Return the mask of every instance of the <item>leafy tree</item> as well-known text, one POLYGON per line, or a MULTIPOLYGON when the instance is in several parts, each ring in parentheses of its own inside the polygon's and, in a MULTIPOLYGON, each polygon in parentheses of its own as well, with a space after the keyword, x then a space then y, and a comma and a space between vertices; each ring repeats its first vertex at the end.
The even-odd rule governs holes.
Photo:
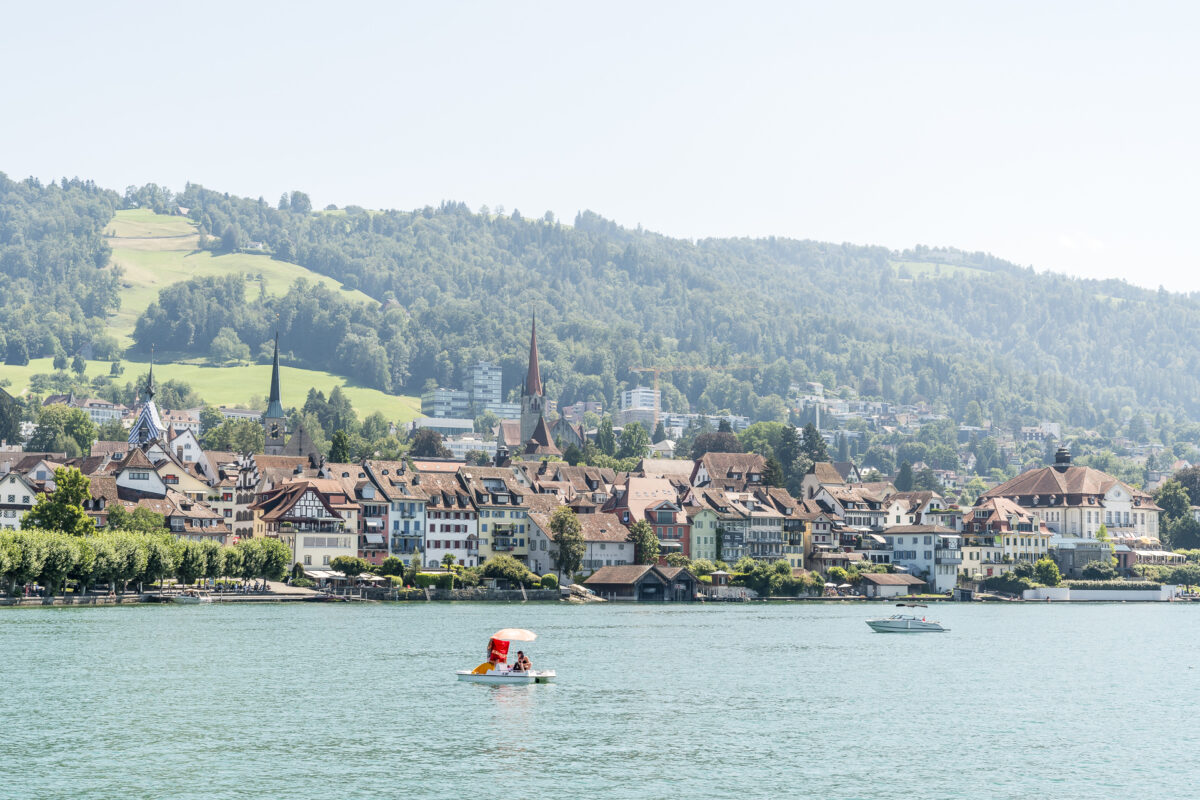
POLYGON ((242 342, 233 328, 225 327, 220 329, 218 333, 213 339, 210 346, 210 352, 213 360, 217 362, 237 361, 238 362, 249 361, 251 357, 250 348, 242 342))
POLYGON ((95 531, 95 522, 83 509, 84 502, 90 499, 90 479, 74 467, 60 467, 55 469, 55 491, 51 494, 39 494, 35 504, 21 520, 22 530, 37 529, 60 532, 83 536, 95 531))
POLYGON ((773 456, 767 459, 762 478, 763 484, 769 487, 779 487, 784 485, 785 481, 782 466, 778 460, 773 456))
POLYGON ((86 361, 81 354, 76 354, 72 362, 72 371, 81 376, 86 372, 86 361))
POLYGON ((652 443, 657 444, 667 440, 667 434, 662 420, 659 420, 656 425, 652 437, 652 443))
POLYGON ((775 454, 779 461, 783 471, 785 480, 792 477, 796 470, 797 461, 803 452, 799 435, 796 427, 790 424, 782 425, 778 444, 775 449, 775 454))
POLYGON ((290 209, 293 213, 306 215, 311 213, 312 209, 311 201, 309 197, 306 193, 299 191, 292 191, 290 199, 290 209))
POLYGON ((78 456, 89 451, 92 443, 96 437, 96 428, 90 417, 81 409, 56 404, 43 408, 38 423, 27 445, 29 451, 56 452, 65 452, 70 456, 78 456))
POLYGON ((98 426, 95 441, 121 442, 127 440, 129 433, 118 419, 110 419, 102 423, 98 426))
POLYGON ((736 453, 743 452, 743 447, 737 436, 730 432, 700 433, 695 439, 691 454, 693 459, 699 459, 705 454, 711 452, 736 453))
POLYGON ((360 574, 370 571, 370 564, 363 559, 351 556, 337 556, 330 563, 330 567, 335 571, 340 572, 350 580, 356 580, 360 574))
POLYGON ((424 428, 419 428, 412 433, 410 453, 413 457, 451 458, 452 454, 443 444, 443 436, 435 430, 424 428))
POLYGON ((20 435, 21 413, 17 402, 4 389, 0 387, 0 440, 9 443, 19 441, 20 435))
POLYGON ((894 484, 897 490, 901 492, 913 491, 915 481, 912 468, 908 461, 904 461, 900 466, 894 484))
POLYGON ((943 488, 932 468, 926 466, 914 475, 912 485, 913 489, 920 491, 925 491, 942 492, 943 488))
POLYGON ((827 576, 829 581, 840 585, 849 582, 849 574, 846 569, 835 565, 827 570, 827 576))
POLYGON ((620 446, 617 454, 617 458, 633 458, 638 459, 643 458, 647 455, 651 443, 649 435, 639 422, 630 422, 623 427, 620 439, 620 446))
POLYGON ((207 570, 207 559, 206 554, 198 542, 178 539, 174 551, 174 572, 177 579, 182 585, 191 585, 204 576, 207 570))
POLYGON ((1042 558, 1037 561, 1034 566, 1034 577, 1037 582, 1052 587, 1058 586, 1061 582, 1061 574, 1057 565, 1052 559, 1046 558, 1042 558))
POLYGON ((225 417, 215 408, 211 405, 206 403, 202 407, 200 411, 200 436, 203 437, 216 428, 221 426, 225 421, 225 417))
POLYGON ((691 566, 691 562, 689 558, 681 553, 676 553, 674 552, 667 555, 665 559, 669 567, 676 567, 688 568, 691 566))
POLYGON ((1172 479, 1165 482, 1154 495, 1155 501, 1163 510, 1165 519, 1172 522, 1186 516, 1190 516, 1192 504, 1188 490, 1177 480, 1172 479))
POLYGON ((616 452, 616 440, 611 417, 605 416, 601 421, 597 429, 595 440, 595 444, 598 450, 603 454, 609 456, 615 456, 616 452))
POLYGON ((630 527, 630 536, 635 548, 635 562, 641 564, 656 564, 660 554, 660 543, 652 528, 646 520, 638 520, 630 527))
POLYGON ((586 544, 583 538, 579 521, 574 511, 567 506, 559 506, 551 516, 550 527, 556 549, 554 559, 557 570, 569 578, 580 571, 586 550, 586 544))
POLYGON ((29 364, 29 354, 27 346, 23 338, 17 337, 10 337, 8 341, 8 346, 6 360, 5 364, 22 366, 29 364))
MULTIPOLYGON (((1088 563, 1082 568, 1081 573, 1084 579, 1105 581, 1115 579, 1117 576, 1116 568, 1110 563, 1110 559, 1105 561, 1093 561, 1088 563)), ((1039 579, 1039 582, 1046 582, 1039 579)))
POLYGON ((457 560, 456 556, 452 553, 449 552, 444 554, 441 560, 441 564, 445 569, 449 569, 453 567, 457 560))
POLYGON ((511 581, 528 586, 533 583, 535 576, 520 562, 511 556, 504 554, 499 554, 491 557, 484 562, 482 569, 483 575, 488 578, 511 581))
POLYGON ((106 530, 146 533, 162 533, 166 527, 164 516, 143 507, 137 507, 131 512, 118 502, 108 507, 106 530))
POLYGON ((351 461, 351 457, 349 445, 349 437, 344 429, 339 429, 334 432, 331 439, 331 445, 329 457, 329 461, 335 463, 347 463, 351 461))
POLYGON ((265 433, 262 424, 254 420, 246 419, 227 419, 202 437, 202 443, 206 449, 244 453, 262 453, 265 446, 265 433))
POLYGON ((61 590, 67 577, 73 569, 79 557, 79 550, 75 537, 63 535, 51 535, 47 537, 39 580, 46 589, 49 596, 61 590))
POLYGON ((65 371, 68 366, 68 358, 66 352, 60 346, 56 350, 52 362, 53 368, 57 371, 65 371))
POLYGON ((386 576, 403 576, 405 566, 403 560, 395 556, 389 556, 383 560, 378 569, 380 574, 386 576))
POLYGON ((500 421, 499 417, 493 412, 489 410, 484 410, 480 415, 475 418, 473 425, 475 432, 488 437, 492 436, 500 421))
POLYGON ((716 567, 713 562, 707 559, 697 559, 690 562, 690 571, 697 576, 710 574, 716 571, 716 567))
POLYGON ((731 424, 728 419, 724 418, 719 421, 717 432, 720 433, 727 433, 732 434, 733 430, 731 424))
POLYGON ((815 425, 810 423, 805 425, 803 431, 801 448, 803 453, 814 462, 822 462, 830 460, 825 442, 815 425))

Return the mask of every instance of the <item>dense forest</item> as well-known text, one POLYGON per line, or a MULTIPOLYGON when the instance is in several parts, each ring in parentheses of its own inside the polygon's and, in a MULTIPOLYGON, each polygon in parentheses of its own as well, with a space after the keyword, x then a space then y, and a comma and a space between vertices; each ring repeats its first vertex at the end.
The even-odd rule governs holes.
POLYGON ((109 267, 110 250, 101 233, 123 201, 118 193, 100 189, 93 183, 71 178, 45 185, 33 178, 16 183, 0 172, 0 278, 4 283, 0 296, 0 357, 8 363, 23 364, 31 358, 84 351, 99 358, 115 354, 116 341, 104 333, 105 317, 119 308, 119 275, 109 267))
POLYGON ((139 347, 170 334, 172 347, 183 346, 181 327, 195 329, 185 348, 204 354, 221 324, 230 324, 256 353, 279 319, 291 356, 391 391, 418 391, 427 380, 459 386, 470 363, 485 359, 503 364, 511 389, 521 374, 530 317, 536 313, 541 325, 544 375, 560 400, 602 399, 612 403, 619 383, 640 380, 631 368, 646 365, 712 365, 726 368, 664 373, 664 407, 673 410, 729 410, 765 419, 780 418, 790 383, 806 380, 851 387, 862 396, 901 402, 928 401, 960 418, 973 399, 993 421, 1007 425, 1047 417, 1086 427, 1139 406, 1200 416, 1200 345, 1180 333, 1200 329, 1200 302, 1195 297, 1034 272, 984 254, 922 248, 900 254, 881 248, 779 239, 714 239, 691 242, 622 227, 587 211, 565 226, 548 215, 534 219, 512 214, 475 213, 458 202, 412 212, 374 212, 355 207, 314 213, 304 194, 285 195, 276 207, 191 186, 177 198, 218 248, 250 240, 263 241, 274 253, 365 292, 385 305, 362 309, 314 287, 297 288, 286 298, 236 298, 237 288, 199 282, 164 296, 139 325, 139 347), (206 296, 237 313, 185 322, 206 296), (908 262, 946 267, 909 273, 908 262))
POLYGON ((0 266, 11 289, 0 302, 8 360, 91 347, 100 354, 112 348, 102 322, 116 307, 119 283, 99 234, 115 208, 136 205, 166 212, 183 205, 200 228, 202 245, 220 251, 259 242, 277 258, 297 263, 377 299, 368 305, 315 285, 297 284, 282 298, 248 291, 240 277, 198 279, 166 288, 137 322, 134 347, 220 358, 262 356, 278 328, 285 359, 395 393, 419 393, 427 382, 459 387, 470 364, 486 359, 504 366, 507 392, 515 392, 524 368, 530 319, 538 318, 543 372, 551 395, 565 403, 594 398, 613 404, 620 385, 649 380, 632 370, 642 366, 694 367, 662 374, 666 410, 728 411, 767 420, 786 418, 789 385, 811 380, 865 397, 900 402, 926 401, 962 420, 972 402, 987 420, 1007 427, 1047 418, 1086 428, 1129 419, 1133 408, 1165 413, 1167 419, 1200 419, 1200 344, 1189 333, 1200 329, 1200 297, 1034 272, 984 254, 919 247, 910 251, 773 238, 682 240, 620 226, 589 211, 568 225, 546 216, 472 211, 458 202, 409 212, 348 208, 314 211, 304 193, 292 192, 273 205, 190 186, 177 195, 154 185, 126 190, 124 197, 76 180, 49 184, 1 180, 0 189, 0 266))

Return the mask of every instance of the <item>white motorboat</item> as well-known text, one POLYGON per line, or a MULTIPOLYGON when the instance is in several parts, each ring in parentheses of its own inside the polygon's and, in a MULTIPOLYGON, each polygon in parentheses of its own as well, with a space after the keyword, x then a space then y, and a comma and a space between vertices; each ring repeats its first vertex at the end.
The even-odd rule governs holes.
POLYGON ((505 628, 495 633, 489 639, 486 652, 486 661, 472 670, 457 670, 456 674, 459 681, 496 685, 516 685, 540 683, 549 683, 555 679, 556 673, 551 670, 533 670, 527 658, 519 650, 517 659, 511 665, 506 663, 510 642, 533 642, 537 635, 525 629, 505 628))
POLYGON ((207 591, 189 589, 178 595, 174 596, 173 602, 181 604, 190 604, 213 603, 212 598, 207 591))
POLYGON ((497 685, 518 685, 538 683, 548 683, 554 680, 556 674, 554 670, 544 671, 534 670, 524 671, 497 669, 483 673, 478 673, 468 670, 461 670, 457 671, 458 680, 475 683, 497 685))
POLYGON ((944 632, 949 630, 936 621, 931 620, 911 614, 896 614, 889 617, 867 620, 867 624, 876 632, 899 632, 903 633, 918 632, 944 632))

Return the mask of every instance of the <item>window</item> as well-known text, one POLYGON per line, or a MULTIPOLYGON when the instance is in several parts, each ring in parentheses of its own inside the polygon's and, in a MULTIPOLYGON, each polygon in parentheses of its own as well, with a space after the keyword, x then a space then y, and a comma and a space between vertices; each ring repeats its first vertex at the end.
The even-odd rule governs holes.
POLYGON ((329 565, 330 563, 330 556, 326 555, 324 556, 323 557, 323 565, 329 565))
POLYGON ((14 503, 15 501, 15 495, 8 495, 7 502, 10 503, 14 503))
POLYGON ((304 565, 308 566, 312 564, 312 559, 311 555, 305 555, 304 558, 304 565))

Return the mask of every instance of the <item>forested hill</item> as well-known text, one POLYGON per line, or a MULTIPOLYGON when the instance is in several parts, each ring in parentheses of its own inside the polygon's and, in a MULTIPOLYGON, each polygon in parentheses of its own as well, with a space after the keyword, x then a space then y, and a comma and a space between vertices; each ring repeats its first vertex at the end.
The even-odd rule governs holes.
POLYGON ((304 287, 278 298, 245 292, 237 278, 199 280, 167 288, 137 323, 136 345, 206 355, 223 327, 257 352, 278 324, 287 357, 388 391, 417 393, 429 378, 447 386, 460 386, 467 366, 482 359, 502 363, 510 390, 523 372, 530 317, 537 313, 545 377, 552 395, 567 403, 582 399, 613 401, 619 384, 648 380, 630 370, 645 365, 748 367, 663 373, 664 405, 667 409, 726 410, 766 419, 783 417, 789 384, 806 380, 849 386, 865 397, 942 405, 958 418, 973 399, 996 424, 1013 425, 1046 417, 1089 427, 1139 406, 1200 419, 1200 300, 1188 296, 1036 273, 982 254, 920 248, 914 252, 773 238, 687 241, 625 228, 585 211, 570 224, 512 214, 474 213, 457 202, 417 211, 312 210, 305 195, 294 193, 276 207, 191 186, 175 197, 153 186, 128 193, 125 200, 165 210, 185 206, 215 249, 235 249, 257 241, 280 258, 325 274, 382 302, 367 308, 332 290, 304 287))

